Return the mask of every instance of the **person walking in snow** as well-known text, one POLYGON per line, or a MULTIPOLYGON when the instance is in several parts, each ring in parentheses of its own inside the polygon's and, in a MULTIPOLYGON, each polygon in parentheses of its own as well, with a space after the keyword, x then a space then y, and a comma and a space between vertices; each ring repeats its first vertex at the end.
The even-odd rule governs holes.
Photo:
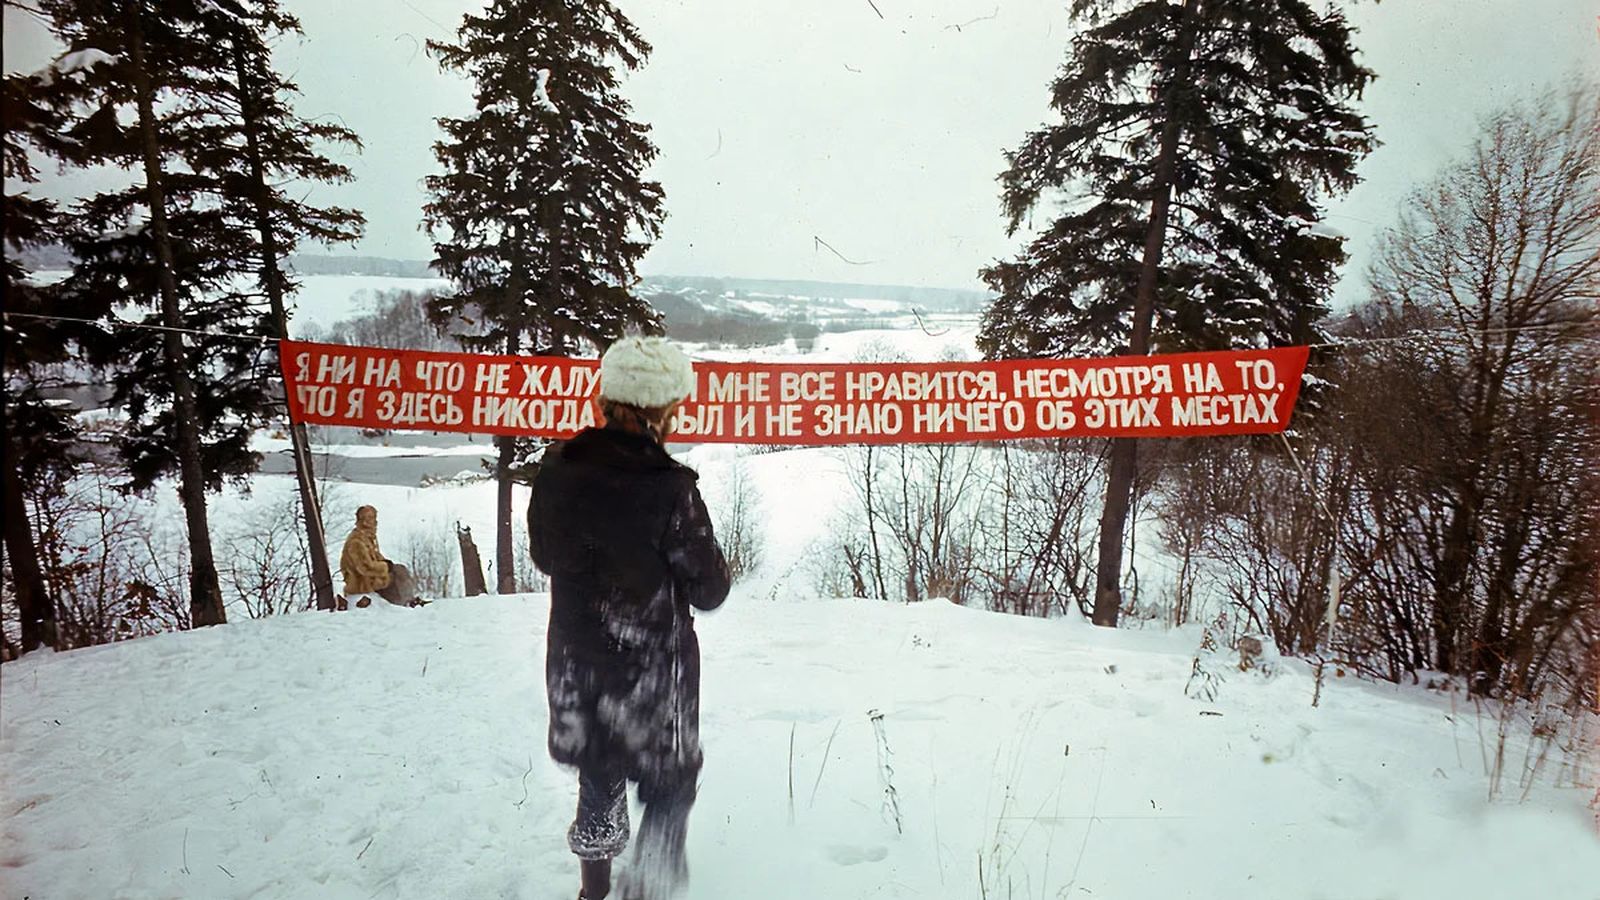
POLYGON ((423 602, 416 596, 414 580, 407 568, 384 557, 379 548, 377 534, 377 512, 374 506, 364 505, 356 510, 356 524, 346 539, 341 553, 340 568, 345 582, 344 593, 336 600, 336 608, 344 610, 351 601, 361 608, 370 604, 373 592, 393 605, 416 606, 423 602))
POLYGON ((555 762, 578 768, 578 813, 566 836, 582 870, 580 900, 600 900, 611 891, 611 862, 629 843, 627 784, 635 781, 643 811, 632 862, 619 879, 624 900, 659 900, 686 886, 685 830, 703 758, 698 736, 700 656, 690 609, 715 610, 726 597, 732 579, 692 470, 670 458, 663 445, 679 403, 693 391, 694 376, 690 360, 663 338, 621 339, 601 357, 599 406, 604 422, 546 450, 534 483, 528 512, 531 558, 551 578, 551 608, 547 640, 548 751, 555 762))

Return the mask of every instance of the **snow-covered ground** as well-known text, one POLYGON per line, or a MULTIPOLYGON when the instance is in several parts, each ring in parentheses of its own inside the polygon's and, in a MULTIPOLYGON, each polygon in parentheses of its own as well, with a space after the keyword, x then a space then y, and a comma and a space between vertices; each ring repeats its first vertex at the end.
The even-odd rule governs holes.
MULTIPOLYGON (((1475 716, 1419 689, 1344 682, 1331 684, 1314 710, 1306 667, 1281 660, 1272 676, 1232 673, 1212 703, 1185 698, 1194 633, 1107 632, 1082 624, 979 613, 936 601, 910 606, 843 600, 792 601, 738 589, 722 610, 701 616, 706 764, 689 837, 694 898, 1040 897, 1193 898, 1595 898, 1600 851, 1577 791, 1540 786, 1526 803, 1487 803, 1475 716)), ((302 614, 23 660, 4 670, 5 833, 0 846, 0 888, 6 897, 569 898, 576 894, 576 866, 563 841, 575 796, 575 780, 545 757, 542 666, 545 596, 446 599, 417 611, 381 606, 342 615, 302 614)))

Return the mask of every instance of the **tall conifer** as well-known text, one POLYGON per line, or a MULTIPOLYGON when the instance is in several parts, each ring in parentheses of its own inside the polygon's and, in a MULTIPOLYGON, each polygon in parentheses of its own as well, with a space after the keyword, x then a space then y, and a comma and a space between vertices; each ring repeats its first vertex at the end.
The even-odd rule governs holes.
POLYGON ((72 106, 70 161, 81 166, 108 165, 138 172, 136 183, 79 201, 74 210, 68 244, 78 261, 63 290, 74 297, 102 297, 117 308, 109 324, 135 317, 162 330, 112 329, 104 341, 87 343, 90 359, 112 367, 113 399, 130 417, 118 446, 136 488, 148 487, 159 475, 175 469, 188 533, 192 624, 219 624, 226 619, 209 529, 205 493, 227 477, 248 474, 258 461, 247 442, 268 400, 261 374, 262 347, 231 336, 261 333, 262 318, 233 283, 230 262, 249 249, 235 229, 226 228, 213 177, 180 164, 181 148, 211 111, 201 101, 206 83, 222 70, 225 60, 200 27, 200 9, 188 3, 151 4, 148 0, 40 0, 68 54, 94 54, 102 63, 75 69, 57 99, 72 106))
POLYGON ((3 392, 0 397, 5 423, 5 470, 3 474, 3 523, 5 553, 20 622, 19 652, 58 646, 55 605, 45 586, 36 537, 38 530, 26 496, 57 492, 77 465, 77 430, 70 408, 48 402, 44 392, 53 385, 48 369, 70 358, 74 325, 34 316, 82 316, 92 310, 62 308, 50 287, 34 283, 21 258, 22 252, 55 242, 60 236, 60 213, 53 201, 29 194, 37 179, 34 157, 60 151, 60 116, 48 101, 53 75, 47 74, 9 74, 3 80, 3 132, 0 153, 5 185, 3 220, 5 243, 4 273, 6 318, 0 336, 4 362, 3 392))
MULTIPOLYGON (((991 357, 1122 354, 1304 343, 1316 337, 1344 253, 1341 239, 1317 227, 1323 198, 1355 184, 1354 166, 1375 144, 1363 119, 1350 105, 1373 74, 1357 62, 1349 25, 1336 9, 1320 11, 1302 0, 1075 0, 1073 14, 1084 24, 1051 91, 1051 105, 1061 120, 1028 135, 1000 177, 1009 234, 1019 232, 1043 200, 1063 200, 1062 211, 1014 258, 988 267, 981 274, 999 296, 984 316, 979 345, 991 357)), ((1105 626, 1117 623, 1125 526, 1136 463, 1136 441, 1114 440, 1100 534, 1094 621, 1105 626)))
MULTIPOLYGON (((467 315, 482 326, 463 338, 472 346, 493 352, 567 355, 588 347, 604 347, 630 329, 660 330, 659 314, 633 292, 636 264, 658 233, 663 216, 661 186, 642 175, 656 154, 646 126, 629 118, 630 104, 620 95, 617 68, 639 69, 651 49, 635 26, 607 0, 495 0, 482 15, 464 15, 455 43, 429 42, 443 68, 467 74, 476 85, 474 113, 438 121, 446 136, 434 149, 444 171, 427 179, 426 223, 435 238, 436 267, 454 286, 432 303, 439 322, 467 315)), ((526 442, 500 437, 498 461, 497 589, 514 591, 511 497, 513 475, 526 442)))
MULTIPOLYGON (((112 307, 102 339, 85 339, 88 359, 108 368, 114 400, 130 417, 118 445, 136 490, 175 470, 189 532, 192 621, 198 626, 226 620, 207 524, 205 492, 254 471, 260 459, 249 447, 251 433, 268 422, 276 405, 276 352, 270 338, 287 335, 287 301, 296 286, 281 262, 300 240, 349 241, 359 236, 361 216, 347 209, 321 208, 291 198, 288 185, 349 179, 348 169, 322 156, 318 144, 357 143, 348 129, 302 120, 290 107, 294 86, 272 70, 269 42, 300 27, 271 0, 41 0, 69 59, 88 56, 94 65, 77 65, 61 80, 55 102, 70 116, 64 160, 80 166, 107 165, 134 170, 142 179, 82 200, 73 208, 66 240, 78 261, 62 292, 66 297, 97 298, 112 307), (120 328, 130 318, 155 330, 120 328)), ((331 606, 331 581, 302 429, 294 434, 318 605, 331 606)))
MULTIPOLYGON (((271 335, 289 338, 289 303, 299 286, 283 259, 306 239, 326 245, 354 242, 360 237, 365 218, 357 211, 338 207, 318 207, 296 197, 304 184, 348 182, 353 177, 348 167, 325 156, 324 147, 361 147, 357 135, 339 124, 306 120, 291 106, 298 87, 277 72, 271 61, 271 44, 282 36, 303 34, 298 20, 281 9, 277 0, 212 0, 202 19, 226 58, 226 65, 206 91, 218 102, 218 113, 198 129, 200 139, 184 149, 190 166, 214 176, 228 224, 248 240, 248 256, 235 261, 238 271, 249 274, 268 304, 271 335)), ((313 592, 318 609, 333 609, 334 593, 306 426, 292 423, 289 430, 310 560, 313 592)))

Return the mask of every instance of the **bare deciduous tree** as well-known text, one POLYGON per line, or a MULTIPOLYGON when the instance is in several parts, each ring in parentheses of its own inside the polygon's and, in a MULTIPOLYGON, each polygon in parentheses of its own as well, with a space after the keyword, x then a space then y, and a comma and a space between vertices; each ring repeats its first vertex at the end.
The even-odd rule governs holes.
POLYGON ((1413 503, 1383 510, 1429 588, 1427 660, 1440 669, 1470 678, 1476 691, 1528 693, 1548 674, 1552 659, 1582 654, 1571 644, 1578 622, 1595 615, 1596 542, 1590 512, 1600 500, 1594 469, 1596 405, 1594 323, 1600 288, 1600 90, 1582 83, 1489 119, 1467 157, 1409 203, 1398 227, 1389 234, 1373 266, 1374 317, 1427 322, 1441 339, 1418 346, 1412 364, 1424 408, 1406 411, 1423 438, 1407 468, 1413 503))

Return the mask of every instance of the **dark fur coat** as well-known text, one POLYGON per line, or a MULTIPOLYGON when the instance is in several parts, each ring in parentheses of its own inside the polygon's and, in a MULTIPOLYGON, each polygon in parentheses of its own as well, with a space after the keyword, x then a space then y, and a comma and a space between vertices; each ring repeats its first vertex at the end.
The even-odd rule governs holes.
POLYGON ((591 428, 547 450, 534 483, 528 516, 532 558, 551 579, 552 597, 546 663, 550 754, 557 762, 619 773, 647 788, 692 783, 702 759, 698 736, 699 652, 690 607, 709 611, 724 602, 731 581, 693 471, 672 459, 659 443, 647 436, 612 428, 591 428))

